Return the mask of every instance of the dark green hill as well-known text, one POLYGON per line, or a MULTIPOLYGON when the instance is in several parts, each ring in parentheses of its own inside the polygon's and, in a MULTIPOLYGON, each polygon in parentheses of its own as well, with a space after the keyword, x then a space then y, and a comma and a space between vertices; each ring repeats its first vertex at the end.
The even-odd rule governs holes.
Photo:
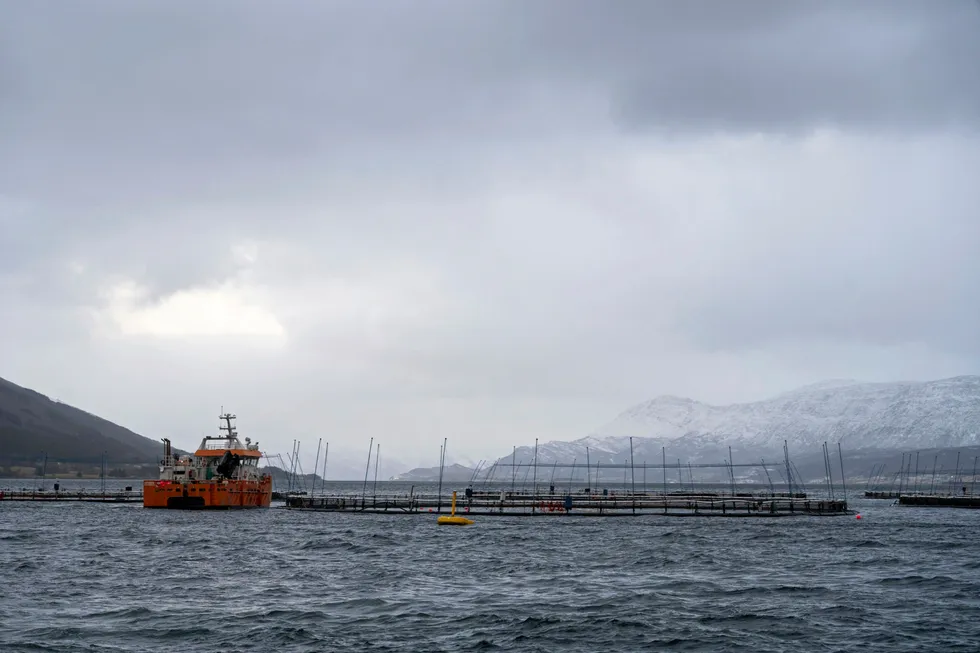
POLYGON ((106 452, 110 466, 154 465, 162 455, 162 444, 158 441, 147 438, 106 420, 0 378, 0 465, 9 469, 24 466, 33 468, 44 454, 50 463, 68 463, 80 466, 101 466, 102 452, 106 452))

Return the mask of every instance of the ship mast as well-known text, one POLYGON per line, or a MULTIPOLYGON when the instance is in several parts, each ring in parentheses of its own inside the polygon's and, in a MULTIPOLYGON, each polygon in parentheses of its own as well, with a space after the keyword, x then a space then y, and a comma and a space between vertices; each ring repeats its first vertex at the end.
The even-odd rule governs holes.
POLYGON ((236 415, 229 413, 223 413, 218 417, 225 422, 225 425, 221 426, 219 430, 226 432, 228 440, 234 440, 237 436, 237 432, 232 424, 232 420, 237 419, 236 415))

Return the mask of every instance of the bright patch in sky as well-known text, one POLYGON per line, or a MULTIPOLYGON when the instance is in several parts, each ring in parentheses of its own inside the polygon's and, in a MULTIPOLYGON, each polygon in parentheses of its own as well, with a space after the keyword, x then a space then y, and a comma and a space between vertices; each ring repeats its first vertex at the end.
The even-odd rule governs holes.
POLYGON ((107 304, 104 314, 123 335, 131 336, 138 335, 166 338, 175 338, 199 336, 260 336, 280 340, 286 338, 286 331, 273 313, 261 305, 255 292, 247 288, 230 282, 215 286, 183 289, 156 301, 147 301, 147 291, 131 280, 112 286, 107 294, 107 304))

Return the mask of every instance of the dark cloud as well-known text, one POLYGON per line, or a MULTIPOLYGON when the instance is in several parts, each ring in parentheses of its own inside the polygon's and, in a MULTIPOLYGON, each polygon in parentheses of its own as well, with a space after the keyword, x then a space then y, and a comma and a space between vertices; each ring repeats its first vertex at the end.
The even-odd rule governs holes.
MULTIPOLYGON (((620 88, 621 115, 626 124, 660 129, 779 132, 803 132, 816 127, 837 127, 879 131, 918 131, 954 127, 975 131, 980 117, 980 80, 974 63, 980 59, 980 8, 963 1, 927 3, 903 2, 731 3, 723 14, 744 12, 741 23, 729 15, 718 16, 713 26, 699 29, 694 19, 688 23, 694 35, 679 29, 674 40, 651 39, 650 49, 638 52, 637 59, 648 63, 620 88)), ((709 16, 721 3, 691 3, 685 13, 698 6, 709 16)))
POLYGON ((19 145, 25 171, 38 173, 50 148, 61 150, 78 164, 125 173, 119 157, 138 157, 152 174, 193 149, 187 177, 202 179, 201 168, 211 161, 256 165, 246 160, 261 155, 265 165, 365 147, 365 140, 388 149, 446 132, 488 136, 555 127, 593 101, 629 122, 663 129, 775 131, 833 124, 878 128, 943 127, 952 122, 974 123, 980 115, 980 85, 974 64, 980 59, 980 10, 973 3, 956 1, 783 3, 776 0, 730 3, 697 0, 681 3, 636 1, 609 6, 599 2, 453 2, 386 3, 383 11, 367 2, 285 2, 272 9, 262 3, 128 4, 97 2, 59 7, 37 2, 9 6, 4 23, 5 118, 15 129, 6 132, 8 144, 19 145))

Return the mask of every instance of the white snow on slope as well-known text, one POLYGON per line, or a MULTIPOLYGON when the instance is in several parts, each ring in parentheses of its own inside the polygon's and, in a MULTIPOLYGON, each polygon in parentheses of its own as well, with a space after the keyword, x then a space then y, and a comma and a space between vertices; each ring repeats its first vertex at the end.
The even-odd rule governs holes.
MULTIPOLYGON (((665 396, 631 407, 587 437, 570 442, 551 442, 539 444, 537 455, 540 463, 569 462, 573 459, 620 463, 629 458, 629 437, 633 437, 633 454, 636 460, 659 460, 665 446, 669 460, 679 456, 685 460, 714 459, 727 454, 727 446, 742 454, 778 456, 785 439, 794 454, 819 452, 822 442, 841 443, 845 449, 866 448, 904 450, 980 445, 980 376, 964 376, 928 382, 862 383, 851 381, 829 381, 806 386, 763 401, 723 406, 715 406, 684 398, 665 396)), ((534 455, 531 445, 517 448, 517 461, 530 462, 534 455)), ((510 464, 513 455, 507 454, 499 460, 510 464)))

